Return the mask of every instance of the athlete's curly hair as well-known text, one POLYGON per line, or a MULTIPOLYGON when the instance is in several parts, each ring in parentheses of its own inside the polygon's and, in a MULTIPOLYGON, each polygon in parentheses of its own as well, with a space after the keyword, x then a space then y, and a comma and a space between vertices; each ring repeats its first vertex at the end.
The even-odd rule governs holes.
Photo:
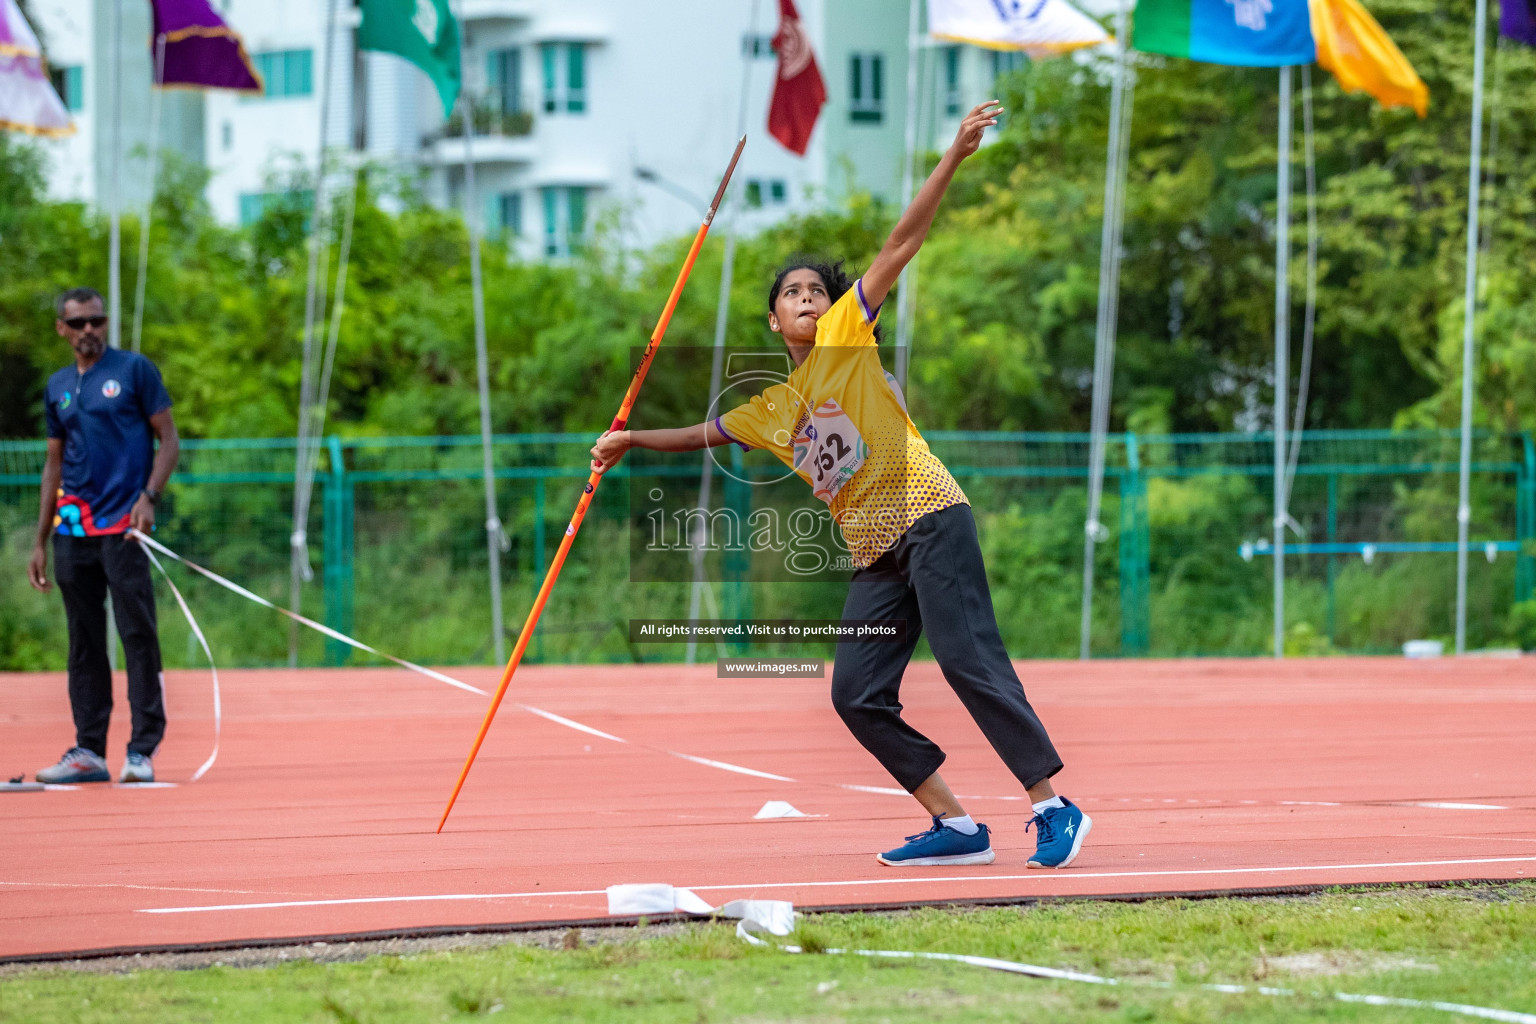
MULTIPOLYGON (((789 273, 801 269, 810 269, 820 276, 831 300, 834 304, 853 287, 855 279, 850 277, 844 268, 844 260, 829 261, 823 258, 802 255, 793 257, 777 272, 768 294, 768 311, 773 313, 785 279, 789 273)), ((877 321, 874 330, 876 342, 883 341, 883 329, 877 321)))

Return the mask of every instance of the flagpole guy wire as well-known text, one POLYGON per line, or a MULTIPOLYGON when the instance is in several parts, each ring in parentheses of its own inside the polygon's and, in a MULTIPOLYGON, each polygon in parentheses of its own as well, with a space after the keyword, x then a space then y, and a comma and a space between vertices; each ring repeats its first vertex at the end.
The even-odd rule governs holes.
MULTIPOLYGON (((485 511, 485 520, 492 626, 492 645, 496 662, 505 660, 505 634, 500 555, 511 547, 498 513, 493 452, 483 280, 480 249, 479 214, 473 157, 474 103, 467 91, 461 88, 459 98, 464 135, 464 217, 469 240, 472 298, 485 511)), ((461 0, 457 25, 462 80, 463 55, 465 51, 464 4, 461 0)))
MULTIPOLYGON (((713 345, 708 409, 712 414, 720 393, 739 218, 743 204, 739 191, 730 197, 724 226, 724 249, 713 345)), ((714 457, 709 448, 703 451, 697 508, 698 514, 694 519, 697 531, 690 550, 693 573, 688 619, 692 623, 698 620, 701 596, 708 598, 713 607, 714 601, 703 571, 711 498, 714 457)), ((743 45, 741 90, 738 114, 737 135, 742 138, 746 134, 753 55, 743 45)), ((755 34, 760 0, 753 0, 749 12, 747 35, 755 34)), ((686 644, 685 663, 694 665, 697 655, 697 640, 690 634, 686 644)), ((716 640, 717 652, 722 658, 726 655, 723 641, 716 640)), ((718 607, 713 611, 718 618, 718 607)))
MULTIPOLYGON (((533 633, 539 618, 602 478, 602 474, 593 469, 587 482, 523 627, 520 631, 510 658, 448 801, 436 831, 440 833, 459 795, 533 633)), ((747 139, 744 135, 739 141, 686 257, 647 346, 631 379, 620 407, 609 429, 621 430, 626 427, 637 396, 667 329, 676 306, 741 156, 747 139)))
MULTIPOLYGON (((310 414, 316 385, 313 363, 315 323, 318 314, 321 267, 320 252, 323 222, 331 88, 334 69, 337 0, 325 0, 323 64, 319 102, 319 145, 313 192, 313 207, 308 245, 308 261, 302 344, 302 361, 296 450, 292 532, 290 536, 290 610, 297 614, 301 608, 303 582, 313 576, 308 560, 307 533, 308 508, 303 481, 308 463, 310 414)), ((290 628, 288 667, 297 667, 299 632, 296 622, 290 628)))
MULTIPOLYGON (((904 266, 897 297, 897 335, 900 346, 896 351, 899 363, 898 380, 904 400, 910 403, 909 377, 915 331, 920 275, 921 255, 920 251, 904 266)), ((929 40, 920 34, 918 42, 918 82, 914 134, 915 143, 906 165, 912 172, 914 193, 918 162, 921 154, 932 148, 932 141, 936 87, 934 79, 936 56, 929 40)))
MULTIPOLYGON (((344 311, 357 198, 357 170, 354 165, 338 253, 335 289, 326 326, 327 341, 321 361, 321 367, 313 403, 308 413, 309 421, 308 436, 316 440, 323 435, 327 414, 329 390, 344 311)), ((319 445, 312 444, 300 455, 302 499, 302 507, 307 511, 311 504, 319 456, 319 445)), ((322 294, 320 305, 324 305, 325 298, 322 294)))
POLYGON ((1307 249, 1303 343, 1293 426, 1293 432, 1288 451, 1285 497, 1283 506, 1286 523, 1300 534, 1300 528, 1289 512, 1289 502, 1293 492, 1306 417, 1315 333, 1319 237, 1317 211, 1315 145, 1311 77, 1311 64, 1301 65, 1303 121, 1303 144, 1307 193, 1307 249))
POLYGON ((150 116, 148 158, 149 165, 148 190, 141 219, 135 302, 131 342, 132 351, 140 353, 150 242, 150 230, 158 173, 159 140, 163 100, 163 84, 166 35, 160 32, 155 39, 155 63, 150 116))
POLYGON ((1084 660, 1090 658, 1095 546, 1108 532, 1099 521, 1101 506, 1118 311, 1119 280, 1123 234, 1123 208, 1128 170, 1129 131, 1133 83, 1129 81, 1128 0, 1120 0, 1116 16, 1116 52, 1110 104, 1102 227, 1091 412, 1088 511, 1085 525, 1083 584, 1079 657, 1084 660))
MULTIPOLYGON (((906 97, 903 158, 901 178, 901 211, 905 210, 913 198, 917 136, 918 66, 921 45, 920 30, 923 0, 909 0, 909 11, 907 44, 906 97)), ((901 270, 898 284, 895 365, 895 376, 904 393, 907 387, 912 331, 912 318, 915 312, 913 291, 915 287, 910 263, 901 270)))
POLYGON ((1486 49, 1487 0, 1477 0, 1475 11, 1473 97, 1471 125, 1462 372, 1458 500, 1457 513, 1457 573, 1455 643, 1456 655, 1464 654, 1466 646, 1467 586, 1470 516, 1470 485, 1475 357, 1475 329, 1480 206, 1483 97, 1486 49))
POLYGON ((1289 322, 1290 302, 1288 273, 1290 249, 1291 157, 1293 128, 1292 67, 1286 64, 1279 69, 1279 121, 1277 145, 1277 211, 1276 216, 1274 401, 1272 414, 1274 437, 1273 470, 1273 527, 1274 563, 1273 590, 1274 612, 1273 636, 1275 660, 1284 659, 1284 554, 1286 519, 1286 430, 1288 407, 1287 397, 1289 366, 1289 322))

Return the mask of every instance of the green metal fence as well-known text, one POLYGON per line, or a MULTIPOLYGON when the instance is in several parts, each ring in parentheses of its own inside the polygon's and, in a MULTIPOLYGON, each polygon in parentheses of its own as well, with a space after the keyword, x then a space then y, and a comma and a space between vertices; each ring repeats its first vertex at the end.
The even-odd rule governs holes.
MULTIPOLYGON (((1101 655, 1263 654, 1268 650, 1272 439, 1264 434, 1137 436, 1110 436, 1104 520, 1111 537, 1098 547, 1093 648, 1101 655)), ((325 438, 311 523, 314 578, 305 588, 306 609, 337 629, 404 657, 447 664, 487 661, 491 651, 478 437, 344 438, 325 438)), ((1300 652, 1392 650, 1405 639, 1450 634, 1454 585, 1456 435, 1448 432, 1308 432, 1303 438, 1291 505, 1297 525, 1287 550, 1288 634, 1300 652)), ((934 431, 927 438, 967 492, 978 517, 1004 639, 1017 656, 1070 656, 1076 649, 1089 437, 1085 434, 934 431)), ((682 582, 638 582, 630 578, 631 484, 661 480, 688 501, 696 492, 700 456, 646 456, 615 471, 599 494, 530 651, 531 661, 675 660, 682 648, 630 645, 627 619, 685 615, 689 588, 682 582)), ((295 442, 291 439, 188 441, 159 518, 158 537, 176 550, 285 605, 295 442)), ((1519 644, 1536 621, 1536 531, 1536 449, 1529 434, 1478 436, 1474 472, 1471 637, 1480 645, 1519 644)), ((507 632, 514 636, 586 476, 587 433, 497 436, 493 459, 506 540, 507 632)), ((44 444, 0 441, 0 543, 11 565, 0 598, 16 607, 16 623, 0 618, 0 638, 62 664, 63 613, 18 583, 31 533, 44 444)), ((845 589, 840 582, 761 582, 751 551, 722 552, 710 565, 711 595, 721 617, 836 617, 845 589)), ((284 664, 289 634, 274 616, 198 579, 187 579, 188 594, 223 664, 284 664)), ((772 498, 749 483, 782 473, 767 455, 718 450, 730 472, 716 478, 714 503, 745 516, 772 498)), ((345 664, 355 652, 311 634, 301 642, 303 664, 345 664)), ((186 629, 163 613, 168 662, 178 664, 186 629)))

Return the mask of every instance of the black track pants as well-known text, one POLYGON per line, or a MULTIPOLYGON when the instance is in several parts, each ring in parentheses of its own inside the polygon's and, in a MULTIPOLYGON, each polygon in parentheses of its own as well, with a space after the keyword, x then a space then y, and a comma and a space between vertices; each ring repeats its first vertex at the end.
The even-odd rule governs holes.
POLYGON ((107 732, 113 704, 105 605, 110 590, 115 621, 125 651, 129 701, 132 713, 132 736, 127 750, 152 757, 165 732, 162 667, 150 563, 141 546, 124 535, 77 537, 54 535, 55 575, 65 606, 69 634, 68 685, 78 745, 105 757, 107 732))
POLYGON ((1003 645, 996 622, 971 508, 962 503, 919 518, 890 551, 853 577, 843 614, 844 620, 903 619, 907 624, 905 643, 839 642, 833 671, 832 700, 837 711, 857 739, 909 793, 939 769, 946 756, 938 746, 902 719, 899 691, 903 673, 924 629, 943 674, 1005 764, 1026 788, 1055 775, 1063 764, 1026 695, 1003 645))

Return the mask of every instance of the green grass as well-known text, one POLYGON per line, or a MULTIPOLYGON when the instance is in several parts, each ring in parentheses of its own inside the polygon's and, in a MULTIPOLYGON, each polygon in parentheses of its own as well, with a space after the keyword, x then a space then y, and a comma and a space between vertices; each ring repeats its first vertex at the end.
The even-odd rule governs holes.
POLYGON ((1335 991, 1465 1003, 1536 1013, 1536 883, 1505 887, 1336 893, 1297 899, 1162 901, 1139 905, 1085 902, 1017 909, 927 910, 914 913, 823 915, 804 918, 797 939, 809 949, 844 947, 974 953, 1113 976, 1126 983, 1116 987, 1038 980, 949 963, 895 961, 751 948, 728 925, 703 923, 662 934, 588 932, 589 944, 563 949, 513 942, 488 948, 376 957, 351 963, 288 962, 262 968, 215 967, 110 974, 41 969, 0 979, 0 1022, 324 1022, 459 1021, 496 1016, 509 1021, 1063 1021, 1451 1021, 1463 1019, 1440 1011, 1348 1005, 1327 997, 1335 991), (1227 995, 1200 990, 1207 982, 1284 987, 1296 996, 1227 995))

